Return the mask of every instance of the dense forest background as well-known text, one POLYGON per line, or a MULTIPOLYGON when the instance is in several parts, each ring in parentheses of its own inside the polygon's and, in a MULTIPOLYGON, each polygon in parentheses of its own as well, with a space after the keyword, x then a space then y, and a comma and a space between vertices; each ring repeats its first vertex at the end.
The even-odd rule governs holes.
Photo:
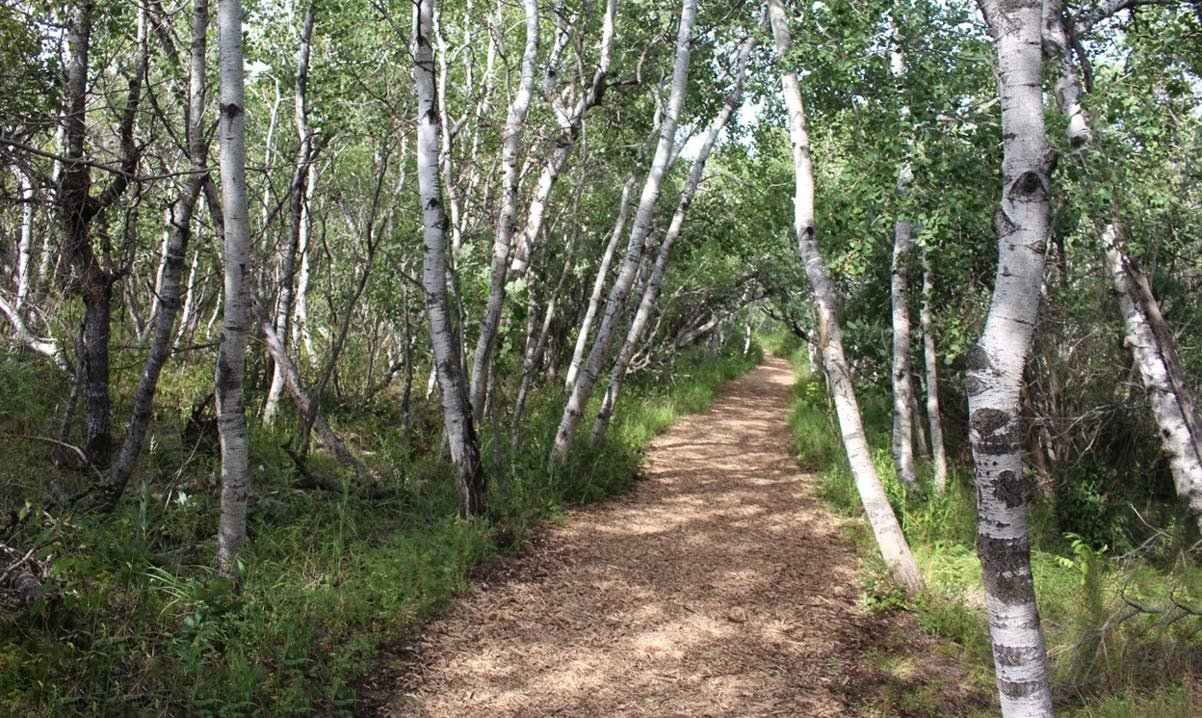
MULTIPOLYGON (((351 712, 382 650, 409 639, 486 561, 525 547, 536 523, 626 486, 651 436, 770 350, 793 357, 800 377, 791 420, 803 465, 821 472, 832 507, 872 521, 853 535, 865 554, 865 610, 908 610, 953 652, 985 699, 967 710, 1027 715, 1196 715, 1202 704, 1202 578, 1197 553, 1202 457, 1191 388, 1202 374, 1202 187, 1202 11, 1196 1, 882 2, 745 3, 459 0, 417 4, 364 0, 0 1, 0 604, 0 712, 16 715, 325 715, 351 712), (1033 577, 1048 640, 1023 654, 1045 667, 1046 707, 1023 713, 1009 702, 988 551, 982 590, 977 490, 998 493, 979 458, 1004 443, 1021 463, 1013 509, 1028 517, 1008 571, 1033 577), (1029 350, 1017 344, 1016 416, 992 438, 975 422, 987 318, 996 317, 1021 202, 1044 207, 1033 290, 1010 298, 1038 315, 1029 350), (1034 70, 1040 128, 1010 126, 1011 40, 1021 29, 1034 70), (1023 131, 1048 145, 1037 171, 1010 176, 1023 131), (867 433, 862 456, 848 443, 848 395, 867 433)), ((876 708, 895 715, 943 715, 936 676, 926 692, 899 670, 876 708)))

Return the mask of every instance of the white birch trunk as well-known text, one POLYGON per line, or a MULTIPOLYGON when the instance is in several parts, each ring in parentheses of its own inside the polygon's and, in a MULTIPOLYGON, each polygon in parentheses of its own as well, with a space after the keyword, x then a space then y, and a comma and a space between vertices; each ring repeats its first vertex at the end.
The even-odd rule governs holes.
POLYGON ((564 409, 553 447, 554 458, 560 462, 565 461, 585 408, 612 343, 622 307, 636 277, 646 239, 650 232, 655 208, 674 145, 675 134, 687 83, 691 53, 691 38, 697 12, 697 0, 683 0, 668 107, 660 127, 660 137, 643 188, 623 264, 609 294, 606 307, 591 350, 564 409))
POLYGON ((18 254, 16 268, 16 281, 17 291, 14 304, 15 311, 20 314, 29 295, 31 284, 31 262, 34 218, 35 214, 35 190, 32 179, 19 170, 15 170, 19 183, 20 197, 22 204, 22 215, 18 246, 18 254))
MULTIPOLYGON (((814 206, 814 173, 803 102, 796 72, 782 65, 782 86, 787 109, 796 179, 794 203, 796 232, 800 252, 813 293, 818 315, 820 340, 819 348, 838 416, 843 442, 859 494, 883 558, 898 585, 911 597, 923 590, 921 576, 874 467, 865 434, 848 364, 844 355, 837 315, 836 291, 816 241, 814 206)), ((788 19, 780 0, 769 0, 769 15, 780 62, 784 63, 791 46, 788 19)))
POLYGON ((204 184, 210 178, 206 172, 208 149, 203 118, 205 103, 206 34, 209 22, 208 0, 194 0, 190 48, 191 52, 186 127, 187 152, 191 173, 169 212, 168 236, 157 281, 159 286, 156 298, 158 306, 153 323, 152 341, 139 378, 126 435, 113 468, 113 480, 108 505, 113 508, 120 499, 137 464, 152 416, 154 398, 160 374, 171 352, 175 320, 180 306, 181 282, 191 231, 192 218, 204 184))
POLYGON ((677 206, 657 253, 656 259, 611 374, 611 378, 591 430, 590 439, 594 445, 603 441, 626 375, 657 302, 672 248, 680 234, 691 203, 701 182, 709 155, 717 139, 740 102, 748 59, 757 42, 754 37, 749 37, 742 43, 737 57, 734 85, 723 106, 709 127, 681 193, 677 206))
POLYGON ((502 147, 503 187, 502 203, 493 247, 489 289, 484 316, 481 322, 471 375, 470 398, 475 423, 482 421, 495 338, 497 334, 504 302, 510 254, 519 198, 520 169, 519 162, 523 147, 523 132, 532 96, 539 41, 537 0, 523 0, 526 31, 526 41, 521 61, 518 90, 509 109, 502 147))
POLYGON ((311 262, 312 252, 311 242, 312 236, 312 208, 318 180, 317 164, 314 160, 309 165, 304 204, 301 211, 301 220, 299 238, 300 269, 297 282, 294 318, 292 324, 294 331, 294 339, 304 350, 305 356, 311 362, 316 355, 314 349, 312 335, 312 326, 308 310, 307 297, 312 275, 312 266, 311 262))
POLYGON ((417 140, 417 173, 422 208, 424 245, 423 280, 434 355, 435 370, 441 390, 445 426, 463 515, 479 515, 485 511, 484 477, 466 384, 447 296, 446 231, 448 221, 444 210, 439 179, 439 141, 442 119, 439 112, 433 50, 434 0, 418 0, 415 10, 413 52, 418 115, 417 140))
POLYGON ((1047 658, 1031 573, 1026 511, 1029 488, 1024 472, 1020 402, 1023 372, 1038 317, 1048 223, 1049 184, 1054 158, 1047 145, 1042 101, 1041 0, 981 0, 980 6, 997 47, 1003 137, 1002 197, 993 222, 998 236, 999 258, 991 305, 982 336, 966 356, 969 427, 978 493, 978 551, 981 561, 1000 702, 1003 718, 1040 718, 1053 716, 1047 658))
POLYGON ((1119 227, 1113 223, 1106 227, 1101 239, 1107 267, 1118 299, 1126 333, 1125 343, 1131 350, 1143 382, 1160 435, 1163 450, 1168 459, 1177 492, 1187 503, 1196 520, 1202 525, 1202 456, 1199 452, 1192 412, 1192 400, 1182 401, 1172 375, 1171 364, 1141 302, 1142 293, 1134 280, 1130 268, 1130 260, 1121 249, 1119 227))
POLYGON ((218 357, 215 387, 221 454, 221 504, 218 533, 217 555, 222 570, 229 574, 236 573, 236 558, 245 547, 248 486, 248 435, 243 400, 243 384, 247 343, 250 329, 250 286, 251 280, 249 212, 245 171, 245 115, 242 43, 242 0, 218 0, 220 110, 219 114, 220 168, 224 222, 224 304, 221 341, 218 357))
POLYGON ((588 305, 577 336, 572 358, 565 379, 565 391, 570 391, 575 384, 591 330, 600 302, 611 263, 621 236, 624 232, 636 177, 632 175, 624 185, 620 202, 618 215, 612 232, 599 265, 590 296, 588 305))
POLYGON ((921 251, 923 275, 922 302, 920 312, 920 319, 923 341, 926 384, 926 408, 931 440, 933 467, 933 486, 936 494, 941 494, 946 490, 947 480, 947 458, 941 423, 940 405, 938 395, 938 366, 932 319, 931 300, 933 293, 933 278, 925 247, 921 251))

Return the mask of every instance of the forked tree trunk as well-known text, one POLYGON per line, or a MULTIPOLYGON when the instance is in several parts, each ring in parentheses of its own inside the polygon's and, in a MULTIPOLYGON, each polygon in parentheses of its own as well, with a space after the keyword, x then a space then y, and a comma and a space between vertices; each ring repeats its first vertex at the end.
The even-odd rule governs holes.
POLYGON ((782 84, 787 109, 796 179, 795 206, 795 228, 800 252, 812 289, 819 322, 819 349, 835 404, 844 445, 860 497, 883 558, 898 585, 911 597, 921 593, 923 585, 920 573, 876 472, 863 428, 850 370, 844 355, 837 315, 836 291, 817 243, 814 210, 814 173, 803 102, 796 72, 784 66, 791 46, 788 19, 780 0, 769 0, 769 16, 782 70, 782 84))
POLYGON ((537 0, 523 0, 526 30, 526 40, 521 62, 518 90, 509 109, 502 147, 501 160, 503 171, 502 202, 493 246, 489 288, 484 315, 481 321, 470 384, 470 399, 474 420, 478 425, 483 419, 485 399, 494 348, 504 302, 511 248, 519 201, 520 159, 523 148, 523 133, 532 95, 539 40, 537 0))
POLYGON ((413 49, 418 111, 417 144, 417 171, 422 210, 424 243, 423 282, 434 354, 435 370, 441 390, 445 426, 460 502, 460 513, 465 516, 479 515, 485 511, 485 481, 457 338, 453 327, 447 292, 447 251, 445 230, 447 226, 439 180, 439 141, 442 123, 434 75, 433 30, 434 0, 416 0, 413 49))
POLYGON ((932 457, 934 470, 933 483, 935 494, 941 494, 946 490, 947 480, 947 465, 946 450, 942 431, 938 390, 938 370, 935 340, 932 332, 933 328, 931 301, 933 290, 933 278, 925 247, 920 251, 923 270, 922 302, 920 312, 920 320, 923 338, 924 358, 926 377, 926 408, 931 440, 932 457))
POLYGON ((611 288, 595 340, 572 393, 565 406, 554 442, 553 455, 558 462, 565 461, 587 404, 615 336, 622 308, 635 280, 654 218, 655 205, 659 197, 663 179, 672 156, 677 123, 683 103, 689 70, 692 32, 697 12, 697 0, 684 0, 678 32, 668 107, 660 127, 660 137, 643 188, 622 267, 611 288))
POLYGON ((591 429, 590 441, 597 445, 603 440, 622 388, 625 377, 656 305, 672 249, 682 230, 684 221, 703 176, 709 155, 717 139, 740 102, 749 57, 757 43, 755 37, 748 37, 741 45, 736 61, 734 85, 723 106, 709 127, 679 198, 677 206, 657 253, 656 259, 612 371, 610 381, 591 429))
MULTIPOLYGON (((315 155, 313 136, 308 126, 307 99, 307 84, 315 16, 315 3, 310 3, 307 7, 302 21, 300 39, 296 57, 296 68, 294 78, 294 120, 298 138, 298 146, 289 199, 290 217, 288 243, 284 248, 280 264, 280 276, 274 327, 285 347, 292 333, 291 321, 296 299, 295 284, 298 254, 301 250, 302 234, 306 234, 306 202, 309 196, 310 167, 315 155)), ((273 370, 272 380, 263 409, 263 421, 269 425, 274 419, 285 380, 283 369, 277 366, 273 370)))
POLYGON ((112 487, 108 501, 110 509, 116 506, 136 466, 152 416, 153 402, 160 373, 171 352, 175 320, 181 303, 181 283, 191 231, 191 223, 198 199, 209 176, 206 172, 208 148, 203 119, 205 101, 206 35, 209 22, 208 0, 194 0, 191 30, 190 65, 185 134, 191 173, 169 213, 170 223, 160 276, 152 339, 135 394, 131 416, 126 435, 113 468, 112 487))
POLYGON ((980 6, 997 48, 1003 146, 1002 199, 992 221, 998 237, 998 266, 991 305, 982 336, 967 355, 965 387, 969 404, 969 428, 978 494, 978 553, 981 561, 1000 702, 1004 718, 1040 718, 1053 716, 1048 664, 1031 573, 1027 524, 1028 483, 1024 471, 1020 401, 1023 373, 1039 311, 1047 234, 1050 173, 1056 158, 1047 145, 1042 101, 1041 0, 980 0, 980 6))
POLYGON ((224 223, 224 292, 222 330, 216 370, 215 391, 221 454, 221 500, 217 548, 218 561, 224 573, 236 574, 236 559, 245 547, 248 486, 248 439, 243 397, 246 350, 251 326, 250 288, 251 282, 249 211, 245 170, 245 114, 242 42, 242 0, 218 0, 219 82, 220 86, 219 121, 221 204, 224 223))

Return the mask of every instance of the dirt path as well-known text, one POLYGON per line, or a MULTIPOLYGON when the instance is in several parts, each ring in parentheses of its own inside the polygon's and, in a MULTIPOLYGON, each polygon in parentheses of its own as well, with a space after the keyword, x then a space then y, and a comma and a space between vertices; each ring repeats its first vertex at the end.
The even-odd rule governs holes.
POLYGON ((646 478, 626 495, 571 514, 568 526, 550 528, 533 554, 514 562, 491 584, 482 584, 447 617, 432 624, 413 650, 416 661, 384 715, 429 717, 606 716, 802 716, 812 718, 849 715, 842 702, 853 667, 880 624, 858 610, 857 560, 839 530, 839 520, 820 508, 812 476, 801 475, 790 452, 790 434, 785 422, 792 379, 787 361, 770 358, 756 370, 724 387, 708 411, 687 418, 655 440, 644 470, 646 478))

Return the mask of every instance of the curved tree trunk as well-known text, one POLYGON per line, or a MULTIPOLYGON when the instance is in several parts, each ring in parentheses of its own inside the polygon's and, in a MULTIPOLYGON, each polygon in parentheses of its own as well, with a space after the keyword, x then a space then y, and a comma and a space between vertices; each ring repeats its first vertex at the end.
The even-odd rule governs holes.
MULTIPOLYGON (((844 355, 837 315, 837 303, 835 287, 817 245, 814 214, 814 176, 803 102, 796 71, 782 68, 782 85, 787 108, 796 179, 795 206, 795 228, 800 252, 813 293, 818 315, 820 340, 819 349, 835 404, 844 445, 859 494, 882 555, 896 582, 910 597, 919 594, 923 587, 921 576, 873 465, 853 385, 851 372, 844 355)), ((791 46, 788 19, 780 0, 769 0, 769 14, 780 62, 784 63, 791 46)))
POLYGON ((635 280, 653 220, 655 205, 659 197, 663 179, 672 156, 678 118, 683 104, 689 69, 692 32, 697 12, 697 0, 684 0, 678 32, 668 107, 661 124, 659 141, 643 188, 622 267, 611 289, 594 343, 565 407, 555 439, 553 453, 556 460, 565 461, 587 404, 613 340, 623 305, 635 280))
POLYGON ((129 425, 114 466, 109 506, 114 507, 121 497, 138 461, 152 414, 154 398, 160 373, 171 352, 175 320, 181 304, 181 283, 191 231, 192 218, 204 184, 210 178, 206 171, 208 147, 203 120, 205 101, 206 34, 209 22, 208 0, 194 0, 191 30, 190 63, 187 109, 185 114, 187 150, 191 173, 169 213, 170 221, 168 239, 163 257, 152 340, 136 390, 129 425))
POLYGON ((484 316, 481 322, 471 375, 470 398, 474 420, 478 425, 482 420, 494 345, 505 297, 505 290, 519 198, 520 162, 523 146, 523 132, 532 94, 539 39, 537 0, 523 0, 526 30, 526 40, 521 62, 518 91, 509 109, 503 140, 501 161, 503 169, 503 196, 496 234, 493 246, 489 288, 484 316))
POLYGON ((999 257, 991 305, 982 336, 966 356, 969 426, 978 495, 978 547, 988 610, 997 683, 1004 718, 1037 718, 1053 716, 1048 665, 1031 572, 1027 526, 1028 485, 1024 472, 1020 402, 1023 373, 1039 310, 1047 233, 1050 172, 1055 160, 1047 145, 1042 103, 1041 0, 981 0, 980 6, 997 47, 1003 137, 1002 199, 992 221, 998 237, 999 257))
POLYGON ((221 502, 217 548, 218 561, 224 573, 233 574, 237 571, 236 558, 245 547, 248 486, 248 439, 243 397, 246 349, 251 326, 250 290, 251 282, 249 211, 245 170, 245 114, 242 42, 242 0, 218 0, 219 81, 220 85, 219 120, 221 203, 224 225, 224 290, 222 330, 216 372, 215 391, 221 454, 221 502))
POLYGON ((423 218, 424 253, 423 276, 427 311, 435 357, 435 370, 441 390, 445 426, 460 502, 460 513, 465 516, 479 515, 485 511, 485 481, 465 378, 447 295, 447 251, 445 230, 448 220, 444 210, 439 175, 439 140, 442 123, 434 75, 433 36, 434 0, 416 0, 413 49, 418 111, 417 148, 417 171, 423 218))
POLYGON ((591 430, 590 439, 593 444, 599 444, 604 438, 626 375, 658 299, 671 251, 682 230, 684 221, 703 176, 708 157, 717 139, 740 102, 748 59, 757 42, 754 37, 749 37, 742 43, 737 57, 734 85, 718 114, 710 125, 682 191, 668 229, 659 247, 655 262, 611 374, 611 378, 591 430))

